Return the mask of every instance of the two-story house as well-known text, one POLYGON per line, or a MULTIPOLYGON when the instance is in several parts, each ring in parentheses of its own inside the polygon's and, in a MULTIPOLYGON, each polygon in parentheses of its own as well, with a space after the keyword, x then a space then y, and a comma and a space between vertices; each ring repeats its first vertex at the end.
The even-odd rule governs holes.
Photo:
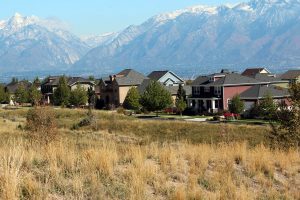
MULTIPOLYGON (((49 76, 42 82, 41 87, 41 91, 43 95, 44 101, 46 104, 50 104, 52 101, 53 96, 54 92, 58 86, 59 82, 59 80, 61 76, 49 76)), ((95 89, 95 85, 94 81, 80 77, 66 77, 67 83, 71 90, 73 90, 79 85, 85 89, 87 91, 90 87, 93 91, 95 89)))
POLYGON ((102 78, 99 83, 100 89, 100 96, 103 101, 104 101, 105 105, 112 105, 117 107, 118 106, 122 105, 126 97, 129 90, 133 87, 137 87, 142 84, 142 83, 145 79, 149 79, 149 78, 138 72, 132 69, 125 69, 117 74, 109 76, 109 77, 102 78))
POLYGON ((244 92, 252 87, 256 85, 268 85, 270 82, 259 81, 255 79, 235 73, 217 73, 212 75, 204 76, 199 76, 192 84, 192 96, 188 100, 188 105, 193 108, 201 112, 208 112, 212 113, 224 110, 228 110, 229 105, 233 96, 240 94, 244 92))

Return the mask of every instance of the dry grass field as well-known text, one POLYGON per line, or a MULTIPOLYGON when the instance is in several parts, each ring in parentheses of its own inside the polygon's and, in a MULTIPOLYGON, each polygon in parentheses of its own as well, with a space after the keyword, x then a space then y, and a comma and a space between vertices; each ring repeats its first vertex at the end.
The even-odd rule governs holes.
POLYGON ((206 124, 193 123, 174 121, 143 121, 121 115, 100 111, 94 111, 97 123, 74 130, 70 128, 86 116, 87 111, 56 109, 59 136, 57 140, 47 145, 43 145, 28 138, 27 133, 23 130, 27 109, 21 109, 12 111, 0 110, 0 199, 138 199, 174 199, 178 200, 191 199, 300 199, 300 153, 296 149, 285 152, 278 150, 271 150, 263 144, 265 140, 265 135, 270 129, 265 126, 257 126, 206 124))

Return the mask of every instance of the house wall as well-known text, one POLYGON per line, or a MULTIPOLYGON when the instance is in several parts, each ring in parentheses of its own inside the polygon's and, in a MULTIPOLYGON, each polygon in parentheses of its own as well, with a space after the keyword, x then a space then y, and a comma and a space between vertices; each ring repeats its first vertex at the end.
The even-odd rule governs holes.
POLYGON ((252 87, 253 86, 225 86, 224 89, 223 100, 224 110, 228 110, 228 99, 232 99, 232 97, 238 94, 240 94, 245 91, 252 87))
POLYGON ((84 84, 78 83, 76 84, 72 86, 71 85, 71 89, 72 91, 76 89, 77 87, 77 85, 79 85, 85 89, 87 92, 88 90, 91 86, 92 86, 92 87, 94 91, 94 86, 93 85, 89 84, 84 84))
POLYGON ((277 86, 283 88, 289 88, 289 83, 276 83, 271 85, 277 86))
MULTIPOLYGON (((169 72, 167 73, 162 77, 158 80, 159 82, 163 83, 167 81, 169 79, 173 80, 176 84, 172 84, 175 86, 179 85, 179 84, 183 82, 177 78, 177 77, 172 74, 172 73, 169 72)), ((170 86, 171 82, 169 81, 166 86, 170 86)))
POLYGON ((122 86, 118 88, 118 100, 120 105, 121 103, 121 106, 124 102, 128 92, 130 89, 130 88, 135 87, 137 86, 122 86))

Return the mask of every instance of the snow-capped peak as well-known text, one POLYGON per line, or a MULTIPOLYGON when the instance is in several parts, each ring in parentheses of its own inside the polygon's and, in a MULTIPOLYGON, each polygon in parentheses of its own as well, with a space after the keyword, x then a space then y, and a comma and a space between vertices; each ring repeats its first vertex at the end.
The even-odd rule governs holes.
POLYGON ((160 14, 154 17, 155 20, 159 22, 163 22, 165 21, 174 19, 181 15, 185 13, 204 13, 214 15, 212 14, 217 14, 217 9, 218 7, 202 5, 196 5, 198 6, 189 7, 185 9, 177 10, 172 12, 160 14))

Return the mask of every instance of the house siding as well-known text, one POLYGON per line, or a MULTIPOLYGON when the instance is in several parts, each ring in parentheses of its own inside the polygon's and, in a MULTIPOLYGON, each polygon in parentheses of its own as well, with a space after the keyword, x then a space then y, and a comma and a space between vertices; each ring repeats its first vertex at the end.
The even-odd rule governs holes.
POLYGON ((231 99, 232 99, 232 97, 238 94, 240 94, 245 91, 251 88, 254 85, 250 85, 248 86, 225 86, 224 89, 223 93, 224 91, 223 100, 224 110, 228 110, 228 101, 226 100, 231 99))

